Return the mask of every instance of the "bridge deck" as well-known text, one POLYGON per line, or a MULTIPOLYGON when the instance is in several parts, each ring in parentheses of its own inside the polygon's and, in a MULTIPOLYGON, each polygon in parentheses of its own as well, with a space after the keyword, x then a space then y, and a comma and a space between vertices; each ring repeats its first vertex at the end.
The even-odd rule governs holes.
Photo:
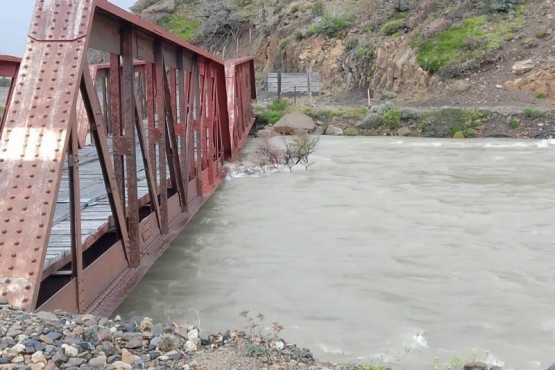
MULTIPOLYGON (((94 145, 88 145, 79 150, 79 159, 80 191, 82 242, 85 250, 94 240, 98 239, 98 235, 107 229, 109 220, 112 213, 106 191, 96 148, 94 145)), ((67 164, 63 171, 61 184, 59 193, 44 266, 45 269, 71 255, 71 231, 70 208, 70 197, 67 164)), ((148 187, 140 147, 137 146, 137 162, 138 195, 139 199, 148 194, 148 187)), ((110 144, 110 152, 112 153, 110 144)))

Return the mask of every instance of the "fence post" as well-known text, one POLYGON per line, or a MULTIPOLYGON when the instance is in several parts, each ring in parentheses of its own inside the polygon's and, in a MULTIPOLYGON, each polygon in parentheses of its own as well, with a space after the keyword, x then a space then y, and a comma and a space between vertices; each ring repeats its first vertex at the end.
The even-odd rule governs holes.
POLYGON ((308 68, 307 73, 307 85, 308 95, 309 105, 312 105, 312 99, 311 82, 311 70, 312 69, 308 68))
POLYGON ((278 86, 277 87, 277 91, 278 99, 282 98, 281 97, 282 78, 281 73, 281 69, 278 69, 277 74, 277 82, 278 86))

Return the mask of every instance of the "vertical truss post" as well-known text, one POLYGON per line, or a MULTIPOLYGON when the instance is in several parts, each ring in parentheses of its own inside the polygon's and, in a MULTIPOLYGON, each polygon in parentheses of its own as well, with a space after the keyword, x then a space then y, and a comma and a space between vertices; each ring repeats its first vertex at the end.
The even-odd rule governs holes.
MULTIPOLYGON (((177 145, 175 111, 172 106, 173 99, 171 93, 171 88, 168 84, 168 80, 166 74, 164 74, 164 87, 165 97, 166 119, 167 154, 171 162, 170 165, 170 170, 173 186, 178 191, 182 211, 184 212, 186 208, 185 201, 185 193, 179 155, 179 151, 177 145)), ((175 78, 173 80, 175 83, 175 78)))
MULTIPOLYGON (((121 69, 120 56, 116 54, 110 54, 110 75, 111 119, 112 136, 114 144, 123 134, 123 129, 121 121, 121 98, 120 73, 121 69)), ((124 171, 124 158, 117 150, 116 145, 114 145, 113 155, 114 169, 116 177, 116 181, 119 191, 120 199, 125 200, 124 171)))
POLYGON ((148 145, 143 125, 143 114, 141 109, 141 105, 136 92, 135 99, 135 109, 136 115, 135 117, 137 133, 142 155, 144 169, 146 174, 148 189, 149 187, 149 193, 151 206, 156 215, 159 228, 161 228, 160 217, 160 209, 158 201, 158 195, 155 177, 154 178, 156 170, 151 161, 151 158, 148 152, 148 145))
POLYGON ((80 188, 79 172, 78 139, 77 119, 76 114, 72 120, 73 126, 70 133, 68 149, 68 166, 70 201, 70 226, 71 242, 72 264, 72 278, 76 280, 76 297, 77 307, 80 313, 84 308, 84 298, 85 296, 83 280, 83 256, 81 226, 80 188))
POLYGON ((118 141, 114 140, 115 147, 120 154, 125 154, 126 179, 127 187, 127 200, 126 205, 128 230, 130 245, 130 263, 131 267, 138 267, 140 264, 140 259, 141 255, 140 251, 139 226, 139 205, 137 185, 136 148, 135 121, 134 72, 132 42, 132 30, 130 26, 126 26, 121 31, 121 48, 123 64, 121 83, 121 104, 123 133, 123 137, 118 141))
POLYGON ((184 62, 184 56, 182 51, 177 51, 177 67, 178 73, 177 77, 179 101, 178 103, 179 109, 180 132, 179 133, 181 147, 179 153, 181 157, 182 171, 182 180, 184 184, 184 211, 188 213, 189 199, 188 195, 189 173, 189 157, 187 149, 187 145, 191 144, 188 138, 188 133, 189 125, 187 105, 190 88, 190 75, 186 72, 184 62))
POLYGON ((168 233, 168 218, 167 177, 166 143, 165 126, 166 113, 165 102, 165 73, 162 45, 159 41, 156 41, 154 46, 155 72, 155 91, 157 124, 155 130, 155 135, 158 140, 159 178, 161 221, 162 226, 161 231, 164 235, 168 233))

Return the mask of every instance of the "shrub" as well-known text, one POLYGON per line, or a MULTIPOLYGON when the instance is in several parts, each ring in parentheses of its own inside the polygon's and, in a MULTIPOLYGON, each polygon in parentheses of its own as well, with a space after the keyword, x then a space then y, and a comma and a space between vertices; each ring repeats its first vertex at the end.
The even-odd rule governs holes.
POLYGON ((355 53, 356 57, 360 58, 367 57, 373 57, 374 55, 374 51, 371 49, 365 47, 361 47, 357 49, 355 53))
POLYGON ((487 7, 490 11, 499 12, 506 12, 510 10, 518 1, 512 0, 486 0, 485 2, 487 7))
POLYGON ((465 136, 463 132, 462 131, 458 131, 453 134, 453 138, 458 139, 465 138, 465 136))
POLYGON ((271 104, 265 107, 257 106, 255 108, 255 113, 259 116, 261 120, 270 124, 274 124, 282 118, 288 108, 288 104, 286 100, 280 99, 274 99, 271 104))
POLYGON ((544 99, 546 98, 546 94, 542 92, 537 92, 535 95, 536 98, 539 99, 544 99))
POLYGON ((530 118, 540 118, 545 116, 545 113, 541 111, 531 108, 524 108, 523 111, 524 116, 530 118))
POLYGON ((359 44, 359 39, 355 37, 350 37, 345 40, 345 46, 347 50, 352 50, 356 48, 359 44))
POLYGON ((356 128, 352 127, 349 127, 344 130, 344 135, 347 136, 357 136, 358 134, 358 132, 356 128))
POLYGON ((189 19, 175 15, 165 15, 156 21, 157 24, 172 33, 180 37, 185 40, 189 41, 198 33, 201 23, 199 19, 189 19))
POLYGON ((519 127, 521 122, 520 121, 518 118, 511 118, 509 122, 509 124, 510 128, 515 129, 519 127))
POLYGON ((405 27, 405 21, 402 19, 398 20, 393 20, 386 23, 382 26, 381 30, 383 34, 388 35, 392 35, 396 33, 405 27))
POLYGON ((399 109, 395 108, 386 112, 382 117, 382 122, 390 129, 397 129, 400 125, 402 117, 402 111, 399 109))
POLYGON ((319 22, 311 26, 309 30, 309 33, 311 36, 319 34, 323 34, 332 37, 337 37, 341 35, 343 31, 347 29, 351 26, 351 22, 341 17, 336 17, 328 15, 324 15, 319 22))
POLYGON ((313 15, 318 16, 322 16, 324 13, 324 4, 322 0, 318 0, 313 4, 312 9, 312 11, 313 15))
POLYGON ((376 26, 373 22, 369 22, 364 28, 363 31, 367 33, 371 33, 375 31, 376 27, 376 26))

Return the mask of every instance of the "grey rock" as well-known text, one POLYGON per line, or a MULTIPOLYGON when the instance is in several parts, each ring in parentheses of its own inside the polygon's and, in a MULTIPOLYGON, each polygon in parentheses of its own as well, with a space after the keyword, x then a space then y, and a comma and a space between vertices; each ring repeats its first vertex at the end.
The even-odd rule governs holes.
POLYGON ((53 321, 57 321, 58 320, 58 316, 50 312, 41 311, 37 313, 37 318, 43 320, 53 321))
POLYGON ((182 358, 183 357, 181 353, 177 352, 174 353, 170 355, 169 354, 169 359, 175 361, 176 361, 182 358))
POLYGON ((149 349, 155 349, 162 340, 162 337, 153 337, 149 343, 149 349))
POLYGON ((98 333, 98 327, 96 326, 91 326, 87 328, 86 328, 82 336, 82 340, 85 342, 88 342, 95 346, 99 344, 101 341, 100 337, 98 333))
POLYGON ((157 351, 152 351, 150 352, 149 353, 150 359, 153 360, 161 356, 161 353, 157 351))
POLYGON ((201 344, 204 345, 209 345, 210 343, 210 335, 211 335, 210 331, 206 330, 201 330, 200 333, 201 344))
MULTIPOLYGON (((53 341, 55 341, 61 338, 62 336, 63 335, 55 331, 51 331, 45 335, 53 341)), ((48 343, 46 344, 50 344, 52 343, 48 343)))
POLYGON ((157 337, 163 335, 163 326, 160 324, 155 324, 154 326, 153 324, 151 331, 153 336, 157 337))
POLYGON ((159 350, 163 352, 169 352, 179 347, 179 341, 175 336, 171 335, 165 335, 162 339, 158 346, 159 350))
POLYGON ((132 366, 122 361, 116 361, 109 366, 108 369, 132 369, 132 366))
POLYGON ((105 341, 105 342, 102 343, 102 351, 108 356, 114 355, 116 353, 116 349, 114 345, 110 342, 105 341))
POLYGON ((103 354, 100 355, 89 360, 89 365, 94 368, 103 368, 106 366, 107 360, 106 356, 103 354))
POLYGON ((115 362, 121 361, 121 356, 119 355, 112 355, 107 358, 107 362, 111 364, 115 362))
POLYGON ((127 342, 124 346, 125 348, 129 348, 130 349, 142 347, 143 343, 142 342, 142 334, 140 333, 132 333, 128 332, 123 334, 123 339, 127 340, 127 342))
POLYGON ((470 362, 472 363, 465 364, 463 368, 465 370, 488 370, 488 365, 482 362, 470 362))
POLYGON ((66 364, 66 366, 71 367, 78 367, 84 363, 86 362, 86 360, 82 358, 76 357, 71 357, 66 364))
POLYGON ((325 132, 325 135, 338 136, 342 136, 344 133, 342 128, 334 126, 335 125, 329 124, 325 132))

